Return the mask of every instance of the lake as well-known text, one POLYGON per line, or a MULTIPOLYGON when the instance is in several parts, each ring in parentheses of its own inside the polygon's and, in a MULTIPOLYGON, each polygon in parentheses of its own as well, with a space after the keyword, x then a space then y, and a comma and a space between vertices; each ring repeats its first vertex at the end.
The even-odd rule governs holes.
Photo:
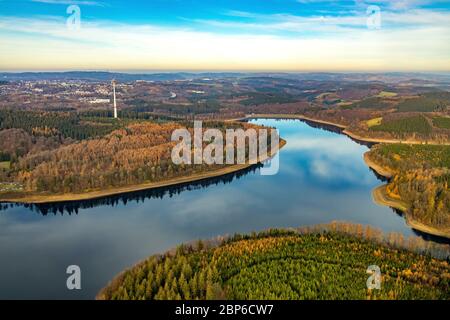
POLYGON ((34 206, 14 205, 4 206, 0 212, 0 299, 26 298, 54 299, 92 299, 100 289, 120 271, 153 254, 163 252, 183 242, 212 238, 219 235, 257 231, 275 227, 295 227, 329 222, 336 220, 368 224, 388 232, 399 232, 407 236, 420 236, 405 224, 404 219, 389 208, 373 204, 371 190, 382 183, 365 164, 362 157, 369 148, 353 141, 346 136, 311 126, 298 120, 281 120, 259 119, 251 122, 277 127, 288 144, 280 151, 280 172, 275 176, 260 176, 258 167, 224 177, 177 187, 134 193, 86 202, 34 206), (67 290, 66 285, 66 268, 70 265, 78 265, 81 269, 81 290, 67 290))

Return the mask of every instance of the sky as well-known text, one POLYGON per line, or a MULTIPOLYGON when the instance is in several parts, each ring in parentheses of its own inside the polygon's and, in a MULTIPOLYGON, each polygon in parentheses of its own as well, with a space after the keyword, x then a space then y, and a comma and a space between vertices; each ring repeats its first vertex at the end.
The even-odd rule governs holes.
POLYGON ((134 72, 155 71, 307 71, 353 72, 416 71, 450 72, 450 0, 372 0, 337 1, 333 0, 133 0, 0 0, 0 71, 98 70, 134 72))

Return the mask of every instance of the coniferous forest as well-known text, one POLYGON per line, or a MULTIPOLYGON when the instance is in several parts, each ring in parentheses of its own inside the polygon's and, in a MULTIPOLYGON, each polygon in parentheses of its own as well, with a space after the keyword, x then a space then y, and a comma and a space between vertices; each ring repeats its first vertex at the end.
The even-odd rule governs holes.
MULTIPOLYGON (((0 170, 0 181, 22 184, 19 196, 34 192, 57 194, 86 192, 161 181, 216 170, 227 164, 189 164, 173 165, 170 152, 179 141, 171 141, 173 130, 186 128, 193 138, 193 123, 147 120, 117 120, 99 119, 89 122, 83 119, 84 127, 72 126, 72 120, 79 123, 76 117, 71 115, 56 115, 48 116, 56 122, 47 122, 47 115, 31 115, 23 126, 34 129, 25 131, 14 125, 13 118, 5 117, 2 125, 15 127, 0 132, 5 138, 2 143, 8 151, 0 155, 10 162, 8 170, 0 170), (87 134, 91 135, 89 139, 76 140, 72 138, 87 134), (44 117, 39 131, 33 124, 37 125, 39 120, 35 117, 44 117), (76 134, 70 134, 75 127, 76 134), (84 128, 91 128, 87 132, 84 128)), ((245 123, 230 123, 226 125, 222 122, 206 122, 204 129, 213 128, 220 130, 225 138, 225 128, 258 129, 258 126, 245 123)), ((8 196, 8 192, 2 194, 8 196)), ((238 143, 235 138, 234 143, 238 143)))
MULTIPOLYGON (((305 316, 304 307, 310 304, 315 316, 340 309, 348 315, 389 315, 379 303, 370 302, 362 313, 341 308, 347 303, 274 302, 270 300, 440 300, 425 310, 429 313, 450 299, 450 0, 238 0, 234 1, 176 0, 131 1, 81 0, 0 0, 0 300, 152 300, 137 307, 147 307, 151 318, 166 319, 260 318, 287 319, 305 316)), ((414 304, 398 304, 404 317, 414 304)), ((98 303, 117 314, 111 303, 98 303)))
POLYGON ((181 246, 162 255, 153 256, 122 273, 97 295, 98 299, 229 299, 331 299, 335 300, 348 299, 450 299, 450 279, 449 252, 446 246, 428 246, 418 239, 404 239, 402 235, 394 234, 384 235, 378 230, 360 225, 334 223, 295 230, 275 230, 247 235, 236 235, 228 239, 220 239, 181 246), (366 287, 369 275, 366 270, 372 265, 379 266, 381 274, 381 290, 366 287))
POLYGON ((417 145, 395 144, 381 144, 372 148, 369 153, 370 159, 391 171, 393 176, 386 188, 387 193, 391 198, 400 200, 406 202, 407 206, 407 213, 415 220, 430 226, 443 230, 450 230, 450 146, 446 145, 417 145))

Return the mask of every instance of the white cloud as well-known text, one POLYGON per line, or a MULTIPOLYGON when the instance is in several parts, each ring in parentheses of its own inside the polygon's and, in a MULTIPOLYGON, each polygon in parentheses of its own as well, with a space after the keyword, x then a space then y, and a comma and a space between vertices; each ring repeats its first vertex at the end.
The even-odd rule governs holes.
POLYGON ((319 159, 312 161, 311 166, 312 171, 318 176, 323 177, 329 177, 332 170, 330 167, 330 163, 326 161, 319 159))
MULTIPOLYGON (((331 33, 347 33, 356 31, 367 26, 367 17, 365 12, 356 12, 352 11, 344 12, 340 15, 299 16, 287 14, 256 14, 245 12, 228 11, 224 15, 239 17, 249 17, 253 19, 246 21, 212 20, 204 19, 190 20, 200 24, 223 28, 230 28, 239 30, 264 32, 285 31, 309 34, 314 32, 331 33)), ((426 26, 432 26, 439 27, 450 30, 450 12, 445 11, 418 9, 413 9, 402 12, 386 11, 381 11, 382 27, 384 30, 396 28, 422 28, 426 26)))
POLYGON ((393 0, 395 1, 389 0, 375 0, 373 1, 366 1, 366 3, 371 3, 376 4, 378 3, 386 5, 390 8, 392 9, 399 10, 404 10, 408 9, 421 7, 430 4, 444 3, 449 1, 447 0, 393 0))
POLYGON ((49 4, 69 5, 76 5, 95 6, 103 6, 106 4, 105 3, 97 1, 83 0, 31 0, 31 2, 35 2, 49 4))
POLYGON ((319 154, 330 155, 333 157, 338 158, 344 156, 348 156, 352 155, 359 154, 364 147, 361 146, 355 143, 347 143, 347 137, 337 135, 333 138, 327 137, 321 137, 307 136, 303 137, 299 134, 292 137, 286 147, 289 151, 302 152, 312 152, 315 154, 319 154))
MULTIPOLYGON (((403 10, 420 7, 431 4, 444 3, 449 1, 447 0, 354 0, 354 4, 361 7, 371 5, 381 5, 385 6, 390 9, 397 10, 403 10)), ((322 3, 334 3, 339 4, 339 0, 297 0, 297 2, 301 4, 322 3)))
MULTIPOLYGON (((81 21, 81 30, 73 31, 66 29, 65 19, 60 17, 21 18, 15 17, 0 17, 0 69, 6 70, 17 69, 126 69, 130 70, 163 69, 218 70, 222 69, 243 70, 437 70, 450 70, 450 35, 448 23, 443 23, 448 16, 444 13, 436 12, 412 11, 403 15, 391 13, 384 18, 412 24, 408 27, 374 31, 363 28, 350 29, 345 26, 335 26, 341 22, 330 19, 323 27, 333 31, 307 37, 278 36, 265 33, 262 25, 244 29, 240 33, 221 34, 184 28, 169 28, 146 24, 132 25, 103 21, 81 21)), ((274 23, 273 28, 294 29, 301 26, 315 27, 315 20, 285 17, 286 21, 274 23)), ((344 24, 357 24, 359 18, 349 17, 344 24)))

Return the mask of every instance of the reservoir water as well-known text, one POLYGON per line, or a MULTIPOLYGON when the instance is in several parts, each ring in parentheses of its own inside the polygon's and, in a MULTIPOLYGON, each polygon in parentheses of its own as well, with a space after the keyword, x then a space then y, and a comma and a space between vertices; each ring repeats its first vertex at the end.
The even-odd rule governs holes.
POLYGON ((280 151, 280 170, 277 175, 265 176, 259 174, 259 167, 241 173, 172 188, 135 193, 92 201, 62 204, 35 206, 13 205, 3 206, 0 212, 0 299, 26 298, 93 299, 98 291, 120 271, 153 254, 163 252, 183 242, 212 238, 219 235, 257 231, 275 227, 295 227, 330 222, 335 220, 366 224, 379 228, 386 232, 399 232, 407 236, 420 236, 408 227, 403 218, 388 208, 373 204, 371 190, 382 183, 364 163, 363 154, 368 148, 353 141, 343 135, 312 127, 298 120, 267 120, 260 119, 252 122, 277 127, 288 144, 280 151), (78 265, 81 269, 81 290, 68 290, 66 286, 66 268, 70 265, 78 265))

